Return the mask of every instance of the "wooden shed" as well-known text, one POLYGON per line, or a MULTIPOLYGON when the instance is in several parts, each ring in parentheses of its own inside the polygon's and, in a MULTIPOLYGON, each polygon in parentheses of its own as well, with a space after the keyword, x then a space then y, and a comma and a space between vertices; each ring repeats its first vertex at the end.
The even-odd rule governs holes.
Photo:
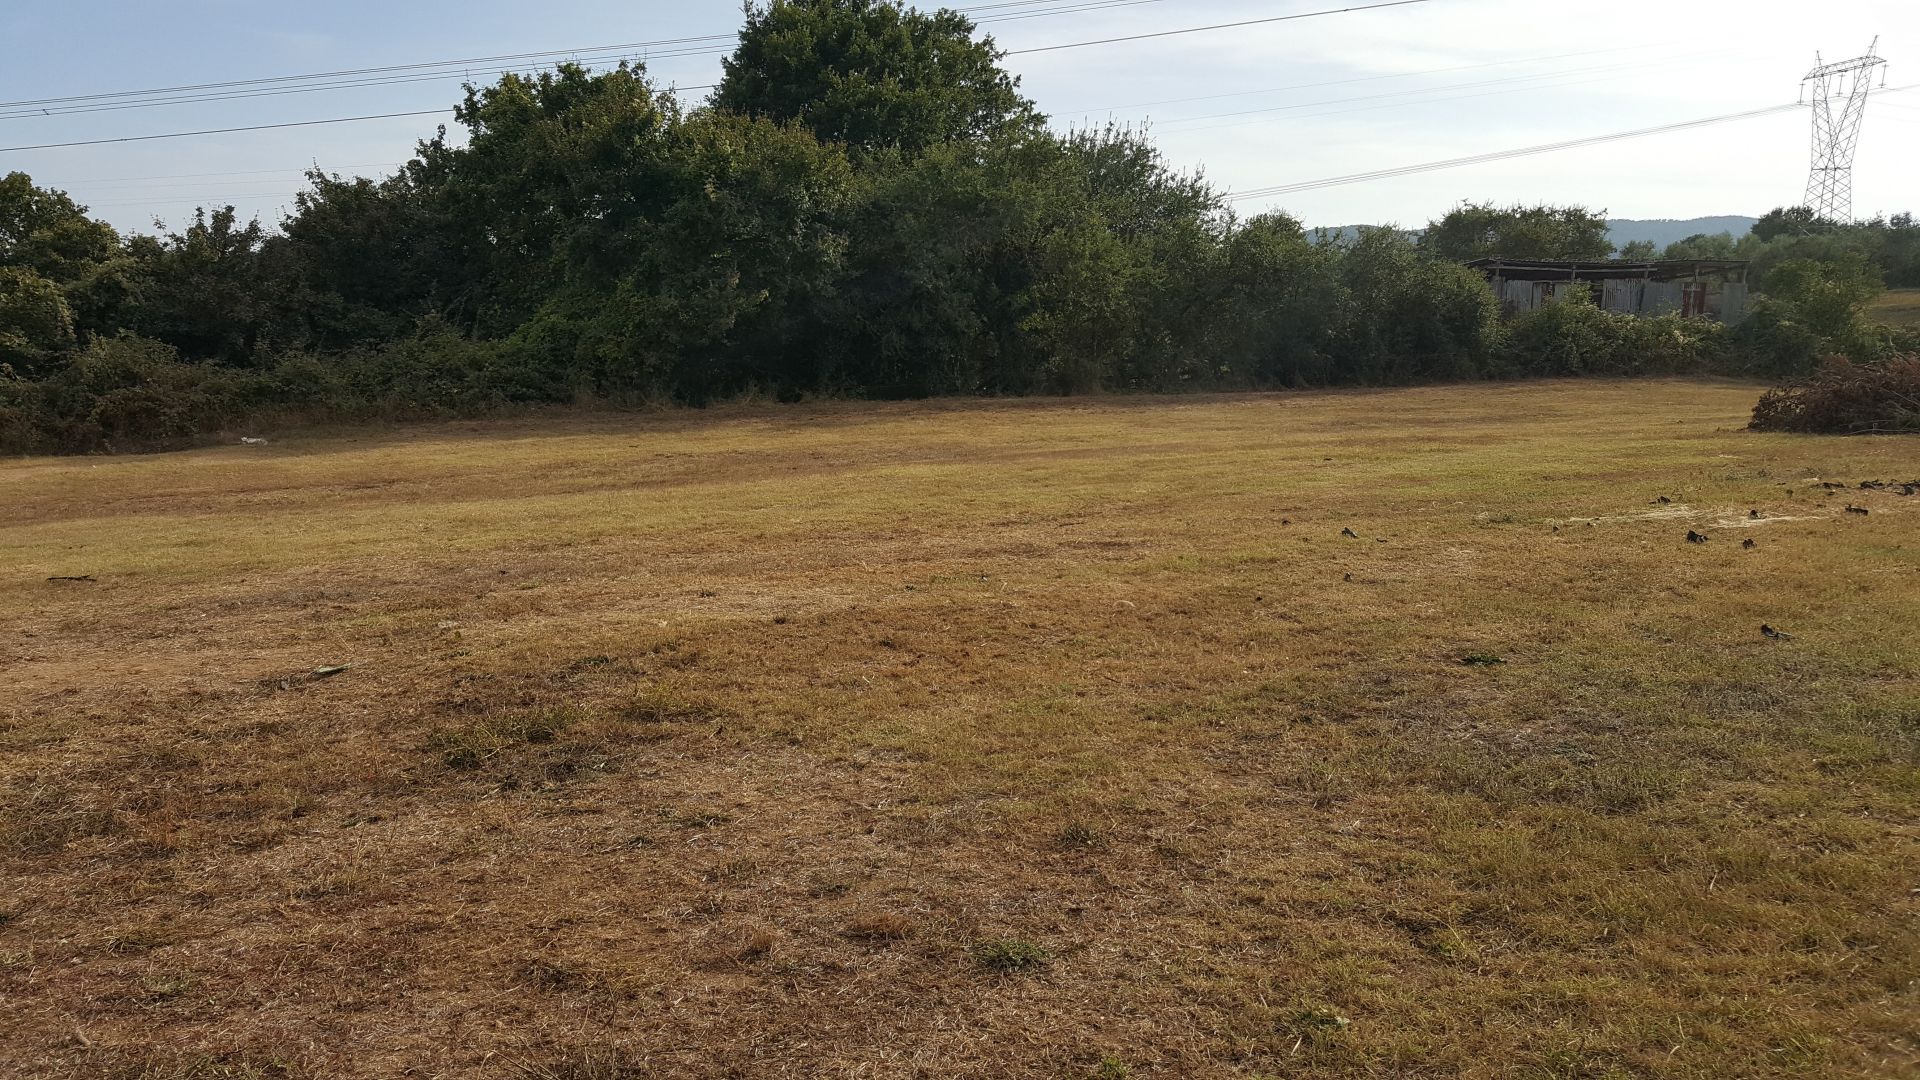
POLYGON ((1747 312, 1749 263, 1729 260, 1581 261, 1518 260, 1495 257, 1472 261, 1468 265, 1486 275, 1508 314, 1532 310, 1571 290, 1584 290, 1604 310, 1646 316, 1669 314, 1714 319, 1731 325, 1740 322, 1747 312))

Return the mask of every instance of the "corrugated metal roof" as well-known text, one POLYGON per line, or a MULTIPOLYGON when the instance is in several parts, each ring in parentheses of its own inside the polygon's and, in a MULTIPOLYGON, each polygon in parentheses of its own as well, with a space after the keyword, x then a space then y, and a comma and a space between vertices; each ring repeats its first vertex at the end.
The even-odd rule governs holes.
POLYGON ((1660 280, 1706 273, 1723 273, 1746 270, 1750 264, 1742 260, 1715 260, 1711 259, 1634 261, 1614 260, 1527 260, 1490 257, 1467 262, 1468 267, 1510 278, 1646 278, 1660 280))

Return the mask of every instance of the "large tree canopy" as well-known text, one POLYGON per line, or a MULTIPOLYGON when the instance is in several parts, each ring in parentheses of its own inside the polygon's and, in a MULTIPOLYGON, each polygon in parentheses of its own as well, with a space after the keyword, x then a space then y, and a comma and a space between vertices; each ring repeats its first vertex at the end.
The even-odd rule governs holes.
POLYGON ((822 140, 843 142, 857 150, 897 148, 913 154, 945 141, 982 138, 1037 121, 1033 105, 1017 93, 1017 81, 997 64, 1002 55, 990 38, 975 40, 971 21, 949 9, 927 14, 880 0, 775 0, 768 6, 749 9, 736 52, 724 62, 725 74, 711 101, 722 110, 805 124, 822 140))
POLYGON ((450 146, 443 136, 424 145, 409 173, 433 206, 453 277, 450 286, 456 321, 488 333, 510 330, 528 317, 571 268, 604 262, 609 245, 638 225, 657 217, 670 200, 666 144, 681 115, 671 94, 654 91, 641 67, 622 66, 600 74, 565 63, 533 78, 510 74, 491 87, 470 88, 454 115, 470 130, 466 147, 450 146))
POLYGON ((89 219, 84 208, 60 191, 36 187, 26 173, 12 172, 0 178, 0 266, 22 267, 57 283, 70 284, 85 278, 97 264, 112 258, 117 252, 119 237, 109 225, 89 219))
POLYGON ((1823 228, 1830 227, 1831 223, 1818 218, 1810 208, 1802 206, 1789 207, 1777 207, 1761 217, 1751 228, 1751 234, 1764 241, 1770 241, 1783 236, 1808 233, 1823 228))
POLYGON ((1439 258, 1462 262, 1497 256, 1519 259, 1562 260, 1595 260, 1608 258, 1615 249, 1609 238, 1605 213, 1577 206, 1496 206, 1490 203, 1464 203, 1428 226, 1419 243, 1422 249, 1439 258))

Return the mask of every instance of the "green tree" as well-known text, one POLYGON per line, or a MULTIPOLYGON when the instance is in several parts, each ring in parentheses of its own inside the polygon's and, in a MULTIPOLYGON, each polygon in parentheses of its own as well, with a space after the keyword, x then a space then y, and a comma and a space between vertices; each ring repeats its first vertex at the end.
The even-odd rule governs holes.
POLYGON ((269 241, 264 255, 270 272, 281 284, 277 298, 290 332, 307 348, 334 349, 373 344, 405 336, 419 319, 439 314, 449 302, 449 282, 465 278, 445 252, 446 224, 408 169, 381 180, 342 177, 315 170, 308 174, 308 188, 297 195, 294 209, 281 224, 281 237, 269 241))
POLYGON ((989 38, 975 39, 973 22, 949 9, 927 14, 885 0, 777 0, 765 6, 750 7, 735 52, 723 61, 724 75, 711 100, 718 109, 807 125, 821 140, 843 142, 858 151, 895 148, 911 154, 943 142, 986 138, 1012 128, 1036 125, 1040 118, 1017 90, 1017 81, 998 65, 1003 54, 989 38))
POLYGON ((668 141, 681 112, 670 94, 655 91, 638 65, 595 74, 574 63, 535 76, 507 75, 491 87, 469 87, 454 116, 469 130, 465 147, 449 143, 444 131, 423 145, 406 172, 426 203, 419 213, 433 231, 428 240, 436 264, 426 272, 436 280, 448 319, 477 336, 503 336, 523 324, 572 273, 608 274, 617 269, 633 228, 657 219, 674 197, 669 185, 668 141))
POLYGON ((673 125, 653 179, 657 210, 573 244, 562 281, 514 340, 555 366, 570 367, 599 394, 677 396, 697 402, 757 385, 772 388, 813 387, 819 381, 821 325, 837 286, 845 251, 844 222, 852 192, 851 170, 840 148, 822 145, 804 128, 719 112, 702 112, 673 125))
POLYGON ((1751 227, 1750 234, 1763 241, 1771 241, 1780 237, 1805 233, 1827 224, 1808 207, 1777 207, 1764 215, 1751 227))
POLYGON ((1033 307, 1021 324, 1042 356, 1042 382, 1050 389, 1067 391, 1097 387, 1167 390, 1217 377, 1205 340, 1210 329, 1204 291, 1228 224, 1219 196, 1199 175, 1172 170, 1158 150, 1138 131, 1110 124, 1104 128, 1080 130, 1045 146, 1043 173, 1032 181, 1051 195, 1035 202, 1049 212, 1032 252, 1032 287, 1025 298, 1033 307))
POLYGON ((45 368, 51 359, 74 343, 74 329, 72 314, 63 292, 57 284, 25 267, 0 266, 0 364, 22 373, 33 374, 45 368))
POLYGON ((1892 215, 1882 231, 1882 243, 1877 261, 1882 269, 1886 284, 1893 287, 1906 288, 1920 287, 1920 227, 1910 212, 1892 215))
POLYGON ((982 142, 938 144, 916 158, 866 163, 869 188, 850 231, 849 261, 833 320, 836 382, 885 396, 965 391, 1018 393, 1116 387, 1171 387, 1217 376, 1206 343, 1215 326, 1209 291, 1225 223, 1217 195, 1199 178, 1173 171, 1139 133, 1111 127, 1062 137, 1018 128, 982 142))
POLYGON ((26 173, 12 172, 0 178, 0 266, 24 267, 49 280, 65 286, 83 282, 102 264, 118 255, 119 239, 112 227, 88 218, 85 209, 62 192, 36 187, 26 173))
POLYGON ((1734 334, 1751 366, 1759 373, 1780 374, 1810 370, 1822 357, 1840 353, 1859 360, 1880 359, 1889 344, 1864 322, 1865 308, 1883 289, 1878 269, 1858 251, 1838 250, 1823 258, 1789 258, 1772 265, 1763 280, 1763 290, 1734 334))
POLYGON ((60 287, 73 329, 79 335, 110 329, 125 321, 125 306, 133 290, 132 267, 114 228, 88 217, 85 209, 62 192, 36 187, 25 173, 14 172, 0 178, 0 267, 18 267, 60 287))
POLYGON ((1496 256, 1518 259, 1559 260, 1599 260, 1608 258, 1615 249, 1609 238, 1605 211, 1594 211, 1578 206, 1519 206, 1501 207, 1488 203, 1465 203, 1429 224, 1420 241, 1421 249, 1437 258, 1460 262, 1496 256))
POLYGON ((1486 280, 1476 270, 1429 257, 1395 229, 1366 229, 1343 250, 1339 270, 1349 300, 1338 349, 1342 381, 1370 383, 1470 376, 1483 373, 1500 336, 1499 304, 1486 280))
POLYGON ((263 279, 260 255, 267 234, 256 218, 241 224, 232 205, 210 212, 200 208, 185 230, 160 236, 136 235, 126 245, 136 267, 137 285, 126 316, 126 328, 175 348, 190 361, 246 366, 257 360, 255 349, 271 333, 272 286, 263 279))
POLYGON ((1831 260, 1794 259, 1775 266, 1767 279, 1767 293, 1776 301, 1790 306, 1793 318, 1830 342, 1843 345, 1856 331, 1867 305, 1884 290, 1880 275, 1866 259, 1857 255, 1849 255, 1831 260))
POLYGON ((1651 261, 1659 256, 1659 246, 1653 241, 1644 239, 1631 241, 1619 247, 1616 257, 1624 261, 1637 262, 1651 261))
POLYGON ((1741 257, 1739 242, 1728 231, 1716 234, 1694 234, 1668 245, 1663 254, 1664 258, 1672 260, 1733 260, 1741 257))
POLYGON ((1018 350, 1015 297, 1030 279, 1015 234, 1040 214, 1032 205, 1046 196, 1012 179, 1031 170, 1031 160, 1049 153, 1050 136, 1034 139, 997 139, 981 145, 941 144, 910 160, 869 161, 850 223, 846 269, 829 314, 823 387, 889 398, 1016 388, 999 380, 1018 350))
POLYGON ((1333 365, 1333 356, 1350 298, 1339 270, 1342 252, 1336 245, 1311 243, 1297 219, 1272 212, 1252 219, 1236 228, 1225 242, 1220 277, 1224 285, 1219 326, 1220 354, 1234 375, 1258 385, 1316 386, 1335 382, 1339 375, 1333 365))

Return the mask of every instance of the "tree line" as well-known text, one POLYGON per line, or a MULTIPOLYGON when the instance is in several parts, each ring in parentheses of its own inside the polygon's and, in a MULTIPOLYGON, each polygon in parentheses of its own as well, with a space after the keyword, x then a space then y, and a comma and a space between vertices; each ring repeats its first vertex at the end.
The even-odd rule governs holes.
MULTIPOLYGON (((875 0, 781 0, 751 10, 709 101, 687 108, 635 64, 597 72, 573 64, 466 89, 453 115, 465 138, 440 130, 395 174, 378 180, 314 172, 277 229, 241 221, 231 207, 199 212, 180 230, 122 236, 65 195, 16 172, 0 180, 0 449, 77 450, 168 444, 263 413, 341 416, 467 413, 526 403, 672 401, 697 404, 744 394, 891 397, 1326 385, 1483 377, 1806 366, 1824 349, 1894 349, 1861 329, 1852 292, 1849 318, 1811 328, 1803 297, 1789 298, 1745 344, 1712 325, 1570 310, 1508 323, 1483 279, 1460 263, 1479 254, 1583 258, 1605 241, 1604 216, 1576 207, 1459 207, 1416 237, 1385 227, 1335 242, 1280 212, 1241 219, 1201 176, 1172 167, 1139 131, 1113 126, 1056 133, 1001 65, 1002 52, 954 11, 926 13, 875 0)), ((1865 289, 1916 232, 1905 217, 1865 228, 1759 238, 1782 251, 1772 268, 1840 264, 1865 289)))
POLYGON ((1606 214, 1575 206, 1500 206, 1468 203, 1457 208, 1419 234, 1421 247, 1438 257, 1464 261, 1497 255, 1515 259, 1732 260, 1751 262, 1755 276, 1766 283, 1774 268, 1784 263, 1858 264, 1872 270, 1886 287, 1920 288, 1920 225, 1909 212, 1847 225, 1820 219, 1804 207, 1778 207, 1757 220, 1747 234, 1696 234, 1662 247, 1649 240, 1631 241, 1616 248, 1608 235, 1606 214))

